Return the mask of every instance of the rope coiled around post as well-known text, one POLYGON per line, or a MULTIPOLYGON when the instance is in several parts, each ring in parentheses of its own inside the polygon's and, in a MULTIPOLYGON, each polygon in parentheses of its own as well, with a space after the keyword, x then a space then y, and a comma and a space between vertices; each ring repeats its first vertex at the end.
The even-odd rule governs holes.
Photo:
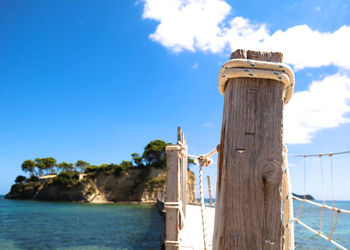
POLYGON ((231 59, 223 65, 220 70, 218 79, 219 85, 218 87, 221 94, 224 94, 225 87, 229 79, 242 77, 245 78, 255 78, 270 79, 278 81, 283 83, 285 92, 284 97, 284 104, 288 103, 292 96, 294 91, 294 86, 295 80, 293 71, 288 65, 281 63, 261 61, 254 60, 240 59, 231 59))

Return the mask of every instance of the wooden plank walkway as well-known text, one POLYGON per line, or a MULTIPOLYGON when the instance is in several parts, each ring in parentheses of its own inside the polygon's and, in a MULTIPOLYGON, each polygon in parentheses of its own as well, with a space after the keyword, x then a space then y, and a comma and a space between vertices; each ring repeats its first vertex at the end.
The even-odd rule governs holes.
MULTIPOLYGON (((186 223, 183 229, 181 230, 179 235, 180 239, 180 249, 204 249, 204 245, 202 225, 201 211, 200 206, 190 205, 186 205, 186 223)), ((208 250, 212 249, 212 243, 214 227, 215 208, 205 207, 204 214, 205 219, 207 248, 208 250)))

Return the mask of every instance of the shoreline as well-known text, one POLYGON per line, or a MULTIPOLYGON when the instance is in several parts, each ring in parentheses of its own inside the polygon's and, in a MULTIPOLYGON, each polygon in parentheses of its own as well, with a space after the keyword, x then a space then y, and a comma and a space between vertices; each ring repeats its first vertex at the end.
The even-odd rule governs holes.
POLYGON ((111 201, 97 201, 93 202, 85 201, 74 201, 56 200, 46 200, 28 199, 10 199, 5 197, 5 195, 0 195, 0 197, 6 199, 6 200, 25 201, 29 201, 46 202, 71 203, 90 204, 126 204, 145 205, 156 205, 157 203, 157 201, 115 201, 117 202, 111 201))

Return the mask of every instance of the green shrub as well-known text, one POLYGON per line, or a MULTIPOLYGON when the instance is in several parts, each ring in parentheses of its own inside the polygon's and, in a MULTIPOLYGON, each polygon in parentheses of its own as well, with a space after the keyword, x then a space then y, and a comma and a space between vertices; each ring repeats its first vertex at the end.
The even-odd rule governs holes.
POLYGON ((16 177, 15 182, 17 184, 23 183, 28 179, 24 176, 20 175, 16 177))
POLYGON ((114 175, 117 176, 121 176, 119 175, 124 174, 128 171, 129 167, 128 165, 124 165, 120 164, 121 165, 115 165, 114 168, 114 175))
POLYGON ((79 183, 78 178, 79 180, 79 173, 75 171, 62 171, 57 177, 53 178, 53 184, 67 187, 68 188, 69 188, 79 183))
POLYGON ((39 178, 36 176, 33 175, 29 178, 28 178, 26 182, 39 182, 39 178))
POLYGON ((160 177, 155 177, 150 180, 147 182, 145 184, 148 189, 154 189, 152 188, 162 186, 166 183, 167 177, 165 176, 158 176, 160 177))
POLYGON ((86 167, 84 171, 86 173, 93 173, 97 171, 99 167, 100 166, 93 165, 89 165, 91 166, 86 167))
POLYGON ((11 187, 10 193, 18 193, 22 192, 25 186, 25 184, 21 183, 17 184, 13 184, 11 187))
POLYGON ((85 173, 89 174, 96 174, 104 172, 104 173, 108 173, 113 174, 116 176, 118 176, 122 174, 125 174, 132 165, 131 162, 127 161, 122 161, 122 163, 120 164, 103 164, 100 166, 98 166, 92 165, 85 168, 85 173))

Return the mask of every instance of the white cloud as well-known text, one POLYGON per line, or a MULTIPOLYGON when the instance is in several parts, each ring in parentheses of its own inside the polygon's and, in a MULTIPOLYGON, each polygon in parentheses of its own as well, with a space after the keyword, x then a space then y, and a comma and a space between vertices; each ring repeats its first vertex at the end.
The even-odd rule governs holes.
POLYGON ((199 64, 198 63, 197 61, 193 66, 193 69, 197 69, 199 64))
POLYGON ((321 80, 312 82, 308 90, 295 93, 292 99, 285 107, 285 122, 284 120, 286 142, 291 144, 296 143, 306 143, 310 142, 315 132, 325 128, 334 128, 345 123, 350 122, 350 119, 346 117, 346 113, 350 112, 350 76, 339 73, 334 75, 328 76, 321 80))
POLYGON ((309 67, 318 67, 332 65, 345 68, 350 69, 350 62, 348 59, 350 55, 350 51, 347 47, 350 39, 350 26, 343 26, 334 32, 332 33, 323 33, 313 30, 306 25, 300 25, 289 28, 285 31, 278 30, 273 34, 260 43, 260 49, 280 51, 284 53, 285 61, 287 63, 293 64, 297 70, 309 67))
MULTIPOLYGON (((332 65, 337 66, 345 72, 350 69, 350 50, 348 46, 350 39, 350 26, 345 25, 332 32, 322 32, 312 29, 306 25, 293 26, 285 30, 278 30, 272 33, 267 28, 266 24, 260 23, 254 23, 249 19, 241 17, 227 18, 232 8, 223 0, 143 0, 144 4, 143 18, 155 20, 159 22, 154 33, 150 34, 151 39, 176 52, 180 52, 184 50, 193 51, 208 51, 214 53, 233 51, 237 49, 245 49, 284 52, 284 62, 293 65, 295 69, 314 68, 332 65)), ((350 121, 345 116, 350 110, 350 76, 339 73, 334 75, 325 77, 321 80, 312 82, 308 90, 295 93, 290 102, 286 107, 285 117, 286 141, 290 143, 306 143, 310 142, 315 133, 324 128, 333 128, 350 121)), ((210 126, 209 122, 203 126, 210 126)))
POLYGON ((209 50, 215 53, 223 49, 224 43, 220 40, 221 30, 219 25, 228 14, 231 8, 226 2, 219 0, 145 0, 143 18, 156 20, 160 22, 154 33, 150 35, 150 38, 177 52, 184 50, 184 49, 192 51, 198 48, 202 50, 209 50))
POLYGON ((348 48, 348 41, 350 41, 350 26, 343 26, 331 33, 315 31, 306 25, 301 25, 295 26, 283 31, 279 30, 271 34, 264 24, 252 24, 250 20, 242 17, 235 17, 230 20, 226 20, 231 8, 225 1, 219 0, 144 0, 144 9, 143 18, 155 20, 159 22, 155 32, 149 35, 151 39, 176 52, 184 50, 194 51, 198 50, 203 51, 210 51, 213 53, 217 53, 229 48, 233 51, 239 48, 244 49, 271 50, 284 52, 285 62, 292 64, 298 69, 309 67, 317 67, 330 65, 334 65, 350 69, 350 51, 348 48))

